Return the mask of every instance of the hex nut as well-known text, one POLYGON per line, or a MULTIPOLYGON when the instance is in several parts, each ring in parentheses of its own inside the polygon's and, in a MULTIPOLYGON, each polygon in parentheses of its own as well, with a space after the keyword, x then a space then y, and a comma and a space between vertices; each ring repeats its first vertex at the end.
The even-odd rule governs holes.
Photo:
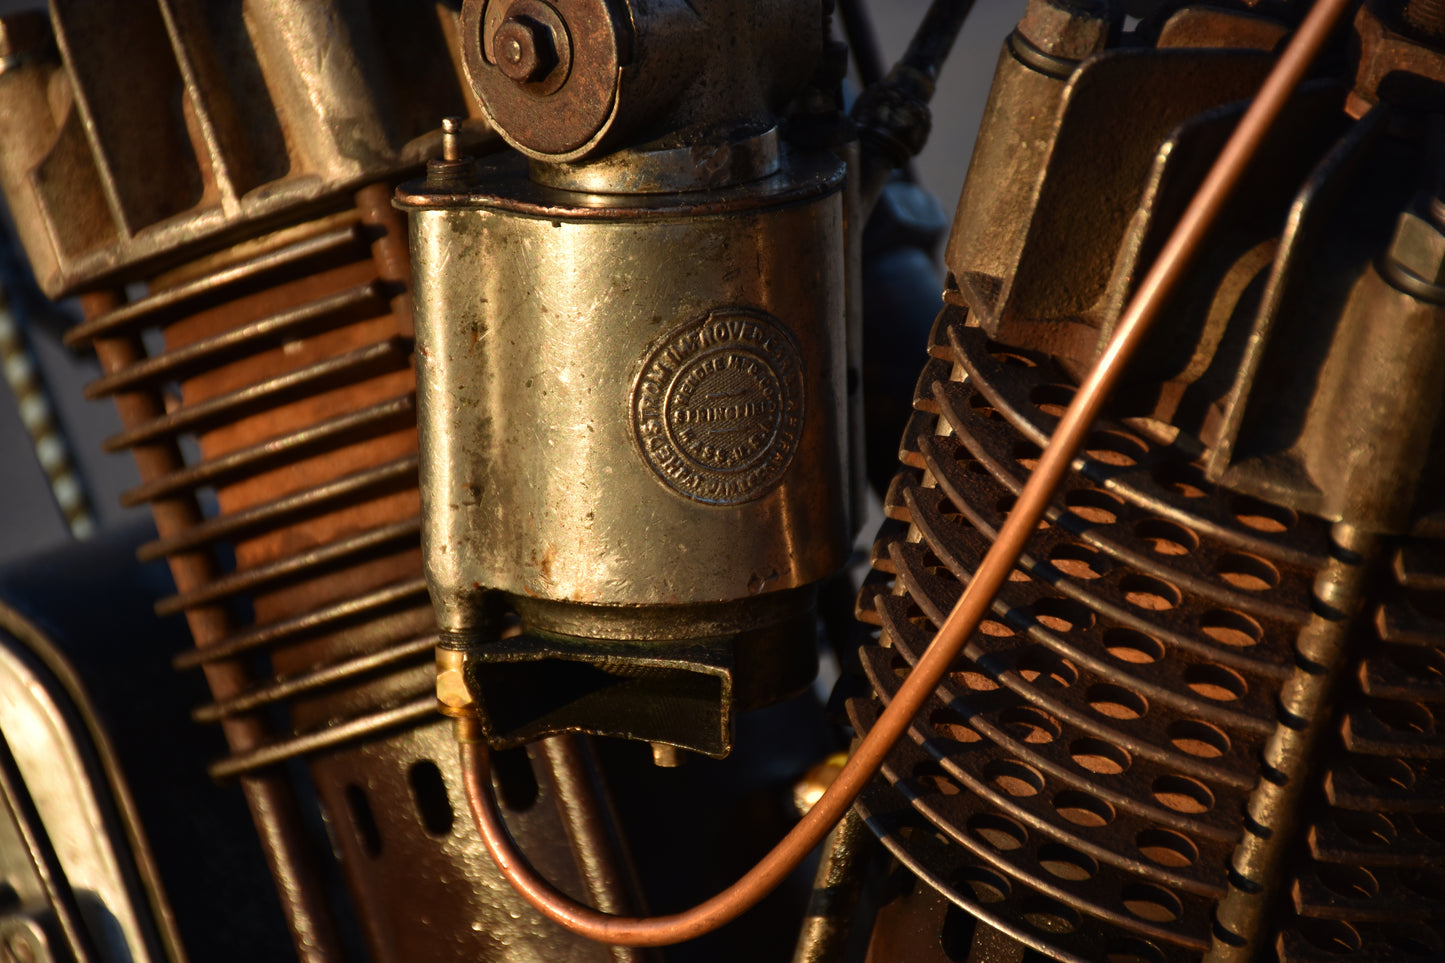
POLYGON ((1018 25, 1018 32, 1035 47, 1047 54, 1062 59, 1080 61, 1103 49, 1107 43, 1110 27, 1107 5, 1091 0, 1030 0, 1025 13, 1018 25))
POLYGON ((438 649, 436 653, 436 696, 441 706, 449 710, 463 711, 472 708, 475 703, 466 684, 464 672, 465 662, 465 652, 448 649, 438 649))
POLYGON ((1412 211, 1406 211, 1400 216, 1389 250, 1389 256, 1401 269, 1419 279, 1433 285, 1445 285, 1445 235, 1440 226, 1428 218, 1412 211))
POLYGON ((1392 28, 1380 16, 1371 3, 1365 3, 1353 21, 1360 45, 1360 59, 1356 75, 1354 94, 1370 103, 1377 102, 1381 84, 1390 75, 1412 75, 1437 83, 1445 83, 1445 56, 1392 28))
POLYGON ((555 38, 551 29, 530 16, 510 16, 498 29, 492 41, 498 68, 515 83, 530 83, 544 80, 558 64, 555 38))

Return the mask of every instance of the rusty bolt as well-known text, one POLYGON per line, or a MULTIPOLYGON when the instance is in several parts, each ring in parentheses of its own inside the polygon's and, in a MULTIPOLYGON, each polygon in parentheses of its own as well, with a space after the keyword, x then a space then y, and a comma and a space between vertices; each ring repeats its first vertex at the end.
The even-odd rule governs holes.
POLYGON ((1388 255, 1398 268, 1417 279, 1433 286, 1445 286, 1445 235, 1440 224, 1428 217, 1411 211, 1407 211, 1400 216, 1388 255))
POLYGON ((503 74, 518 84, 542 81, 555 69, 559 61, 554 33, 550 27, 529 16, 510 16, 498 29, 493 39, 496 62, 503 74))
POLYGON ((1438 51, 1395 29, 1384 20, 1372 4, 1361 5, 1354 24, 1360 46, 1360 58, 1356 75, 1354 95, 1366 104, 1379 102, 1381 86, 1388 78, 1394 81, 1397 89, 1395 99, 1405 96, 1400 87, 1415 91, 1413 97, 1406 97, 1407 103, 1417 98, 1422 104, 1433 108, 1438 102, 1437 84, 1445 83, 1445 59, 1438 51))

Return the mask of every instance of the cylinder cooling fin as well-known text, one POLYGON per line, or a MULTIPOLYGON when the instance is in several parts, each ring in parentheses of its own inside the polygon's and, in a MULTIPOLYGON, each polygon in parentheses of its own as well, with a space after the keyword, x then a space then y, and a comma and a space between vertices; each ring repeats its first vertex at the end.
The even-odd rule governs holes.
MULTIPOLYGON (((105 447, 133 455, 141 481, 121 500, 151 510, 158 536, 140 550, 142 560, 167 562, 176 590, 157 605, 159 615, 184 618, 195 647, 175 656, 177 670, 204 676, 212 698, 192 711, 195 723, 221 730, 228 752, 210 761, 209 774, 246 798, 274 883, 274 893, 230 893, 286 916, 299 960, 475 959, 535 931, 542 920, 504 890, 452 885, 484 857, 481 842, 464 818, 449 723, 435 713, 435 625, 422 566, 410 258, 403 215, 391 205, 395 185, 438 151, 441 115, 457 115, 469 150, 498 147, 463 80, 456 5, 296 4, 129 3, 125 16, 86 0, 57 0, 50 9, 0 19, 0 185, 39 284, 52 296, 80 293, 86 319, 66 333, 69 347, 95 350, 103 372, 86 394, 116 405, 123 429, 105 447)), ((584 857, 588 890, 602 902, 626 900, 604 814, 590 808, 597 779, 587 747, 565 738, 507 759, 515 830, 556 851, 564 877, 577 881, 584 857)), ((627 952, 577 945, 566 950, 576 959, 629 959, 627 952)))
MULTIPOLYGON (((122 497, 156 521, 141 559, 165 563, 175 584, 156 612, 185 622, 193 646, 164 658, 210 691, 190 716, 225 745, 195 767, 246 801, 270 876, 259 895, 215 878, 226 899, 284 917, 299 961, 658 960, 548 909, 575 899, 638 928, 712 913, 702 888, 755 879, 757 853, 791 826, 827 837, 795 963, 1329 963, 1445 960, 1445 23, 1441 0, 1359 0, 1271 127, 1209 228, 984 619, 873 778, 846 742, 890 731, 947 649, 936 637, 1023 496, 1071 400, 1126 318, 1214 162, 1318 5, 1296 0, 1018 0, 1024 18, 1004 41, 946 253, 942 308, 929 335, 913 274, 945 229, 906 200, 924 192, 901 170, 925 143, 940 67, 972 3, 934 0, 899 65, 882 77, 860 0, 232 0, 135 0, 121 18, 101 0, 50 0, 50 12, 0 16, 0 189, 39 286, 51 297, 80 295, 85 318, 65 338, 101 362, 88 396, 115 404, 122 429, 105 446, 133 456, 141 482, 122 497), (846 569, 872 436, 911 395, 892 367, 911 339, 923 363, 854 615, 846 569), (839 693, 831 715, 807 692, 823 643, 849 632, 839 693), (532 898, 495 838, 508 835, 558 891, 557 903, 532 898), (849 49, 868 85, 845 111, 849 49)), ((808 890, 782 885, 782 901, 708 944, 706 918, 666 960, 785 956, 808 890)), ((0 962, 14 922, 49 926, 0 873, 0 962)))
MULTIPOLYGON (((209 767, 213 778, 236 780, 262 808, 276 876, 293 885, 303 913, 287 905, 292 917, 331 940, 318 876, 329 855, 305 838, 300 816, 277 807, 270 797, 315 793, 368 942, 379 959, 463 951, 452 934, 425 925, 412 910, 417 904, 462 906, 450 912, 489 919, 489 934, 536 925, 520 906, 449 885, 441 865, 482 858, 480 843, 457 815, 448 788, 460 785, 447 723, 435 714, 433 657, 437 633, 422 577, 408 261, 400 215, 390 206, 391 188, 379 183, 356 192, 353 205, 257 239, 239 253, 201 259, 153 280, 146 295, 125 303, 90 295, 91 317, 68 335, 73 343, 93 345, 105 372, 88 393, 117 401, 125 430, 109 444, 136 454, 143 481, 125 500, 152 507, 161 537, 141 547, 142 558, 169 560, 178 591, 157 603, 160 615, 186 614, 198 646, 176 658, 181 671, 203 671, 215 698, 192 712, 198 723, 221 726, 232 752, 209 767), (283 766, 304 759, 306 780, 296 791, 283 766), (413 881, 403 893, 391 883, 399 876, 413 881)), ((518 830, 569 844, 580 829, 549 812, 562 780, 576 779, 588 764, 576 746, 557 745, 538 755, 536 778, 525 755, 514 761, 533 778, 532 797, 517 815, 518 830)))
MULTIPOLYGON (((1225 961, 1431 960, 1445 953, 1445 880, 1437 868, 1444 814, 1436 708, 1445 695, 1438 377, 1413 366, 1437 364, 1438 282, 1442 221, 1438 169, 1423 159, 1439 148, 1438 113, 1410 83, 1380 84, 1382 58, 1429 76, 1442 55, 1381 7, 1365 4, 1355 21, 1359 61, 1337 53, 1300 91, 1110 404, 984 622, 857 806, 905 880, 887 885, 870 960, 911 953, 952 960, 1225 961)), ((1210 58, 1233 57, 1243 71, 1294 22, 1282 13, 1269 40, 1258 15, 1169 6, 1135 30, 1129 49, 1099 53, 1051 82, 1041 60, 1017 56, 1031 20, 1006 45, 948 250, 948 281, 857 611, 870 632, 858 655, 869 693, 847 703, 859 734, 869 731, 968 584, 1166 229, 1243 107, 1210 58), (1108 105, 1097 95, 1128 78, 1149 77, 1149 94, 1108 105), (1010 151, 1023 128, 1042 151, 1010 151)))
MULTIPOLYGON (((1231 861, 1251 821, 1250 796, 1265 772, 1266 741, 1289 720, 1284 704, 1297 663, 1296 639, 1327 604, 1314 585, 1321 573, 1360 580, 1367 596, 1350 622, 1349 655, 1318 762, 1294 759, 1288 777, 1308 782, 1273 911, 1272 944, 1283 960, 1437 958, 1440 949, 1438 856, 1444 810, 1433 770, 1441 680, 1439 598, 1425 573, 1441 551, 1438 541, 1410 538, 1365 559, 1340 550, 1325 521, 1209 483, 1185 455, 1126 422, 1102 422, 987 621, 859 807, 890 851, 920 878, 984 922, 1057 959, 1199 959, 1210 947, 1213 910, 1228 890, 1231 861)), ((1073 385, 1047 356, 993 343, 952 304, 940 316, 910 427, 857 613, 877 634, 859 653, 875 696, 850 703, 849 716, 865 732, 946 614, 990 543, 1073 385)))

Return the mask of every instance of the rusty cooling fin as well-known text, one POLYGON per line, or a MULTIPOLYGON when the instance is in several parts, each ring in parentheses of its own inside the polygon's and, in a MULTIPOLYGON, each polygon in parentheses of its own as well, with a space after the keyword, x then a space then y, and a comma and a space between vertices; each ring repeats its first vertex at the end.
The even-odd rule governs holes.
MULTIPOLYGON (((1054 508, 982 627, 861 805, 871 824, 902 863, 958 905, 1023 943, 1070 960, 1197 959, 1210 946, 1213 905, 1226 894, 1230 861, 1241 838, 1266 741, 1279 723, 1278 702, 1295 666, 1295 639, 1318 605, 1311 583, 1332 554, 1328 526, 1320 520, 1209 484, 1184 453, 1125 423, 1103 422, 1055 500, 1054 508)), ((1445 798, 1431 760, 1441 752, 1431 707, 1445 696, 1439 544, 1414 540, 1398 551, 1353 644, 1361 654, 1341 691, 1325 763, 1314 773, 1279 907, 1279 955, 1288 960, 1340 959, 1363 945, 1396 959, 1437 959, 1445 910, 1437 867, 1445 831, 1445 798)), ((858 616, 879 630, 860 656, 877 696, 850 704, 852 721, 865 732, 939 626, 987 548, 1070 395, 1071 380, 1045 356, 992 343, 955 303, 938 320, 902 456, 905 464, 890 490, 858 616)))
MULTIPOLYGON (((141 555, 167 560, 178 591, 158 607, 185 617, 197 648, 176 658, 181 670, 204 672, 214 700, 194 711, 199 723, 220 725, 230 751, 210 769, 244 791, 302 962, 349 959, 363 937, 371 960, 477 960, 525 937, 540 958, 627 959, 629 953, 573 944, 499 884, 488 884, 481 841, 454 811, 462 793, 449 724, 435 714, 433 651, 436 626, 421 566, 409 255, 404 224, 391 205, 394 183, 415 172, 439 146, 441 116, 477 117, 480 108, 460 83, 455 5, 402 6, 314 1, 255 4, 131 3, 124 18, 92 0, 55 0, 50 13, 0 18, 0 183, 37 277, 50 296, 82 292, 86 319, 66 341, 95 348, 104 373, 87 394, 116 403, 123 429, 106 447, 133 454, 142 482, 122 500, 151 508, 159 537, 141 555), (351 906, 330 882, 338 861, 351 906)), ((554 856, 565 880, 616 910, 626 898, 589 754, 576 741, 558 740, 504 762, 514 830, 554 856)), ((486 125, 466 120, 461 138, 470 149, 487 149, 486 125)))
MULTIPOLYGON (((185 613, 198 647, 176 659, 182 669, 203 669, 216 699, 194 712, 199 722, 221 723, 233 753, 210 768, 216 778, 240 776, 256 811, 298 934, 331 926, 314 906, 325 897, 306 845, 298 844, 299 816, 284 817, 269 837, 264 822, 276 808, 254 803, 257 792, 290 791, 282 762, 301 757, 333 834, 361 926, 377 959, 469 958, 499 933, 532 931, 538 922, 517 898, 451 882, 455 873, 483 858, 480 842, 454 813, 452 793, 460 788, 449 724, 435 713, 433 653, 436 626, 421 570, 408 259, 404 236, 386 184, 357 191, 353 205, 168 272, 132 302, 88 295, 89 318, 68 339, 94 345, 105 372, 88 393, 116 400, 125 430, 107 445, 134 453, 143 481, 123 501, 151 506, 161 538, 143 547, 142 557, 168 559, 179 591, 157 606, 162 613, 185 613), (202 513, 203 496, 212 493, 216 510, 202 513)), ((619 862, 598 834, 586 751, 565 741, 511 761, 519 830, 565 859, 575 848, 599 863, 593 898, 621 901, 625 885, 608 875, 619 862), (567 814, 553 808, 564 793, 578 797, 567 814)), ((606 948, 573 947, 586 958, 612 958, 606 948)))
POLYGON ((143 463, 193 436, 196 456, 143 472, 143 484, 122 500, 162 508, 213 490, 216 516, 171 530, 141 550, 144 557, 189 560, 222 545, 234 547, 234 571, 199 571, 158 607, 163 614, 211 610, 233 627, 181 661, 188 668, 265 653, 271 658, 270 676, 239 685, 196 713, 204 721, 228 720, 282 701, 298 707, 391 670, 397 676, 381 690, 303 712, 292 735, 249 747, 213 767, 217 777, 236 774, 365 735, 376 728, 421 718, 429 713, 430 613, 419 571, 414 412, 406 249, 384 185, 360 192, 361 206, 294 227, 160 277, 143 298, 99 312, 69 334, 71 343, 93 343, 107 373, 87 390, 91 397, 115 397, 124 411, 145 393, 153 403, 149 417, 123 416, 125 431, 106 442, 110 450, 132 450, 143 463), (326 722, 325 738, 307 731, 326 722))
MULTIPOLYGON (((1024 560, 948 680, 885 768, 893 793, 877 787, 864 804, 890 849, 937 889, 1026 944, 1092 961, 1142 946, 1198 954, 1209 946, 1211 904, 1225 892, 1227 862, 1238 838, 1262 743, 1275 726, 1275 694, 1290 671, 1292 638, 1309 615, 1310 582, 1328 550, 1324 525, 1211 487, 1172 450, 1121 424, 1100 424, 1024 560)), ((859 615, 881 631, 862 659, 878 698, 853 704, 854 723, 865 730, 944 618, 986 550, 1073 389, 1069 378, 1042 355, 1003 348, 966 321, 967 309, 951 304, 939 319, 901 471, 887 496, 888 525, 874 549, 874 573, 860 601, 859 615)))
MULTIPOLYGON (((1435 960, 1445 955, 1445 748, 1435 718, 1445 693, 1445 537, 1440 323, 1445 320, 1445 214, 1439 178, 1439 101, 1423 117, 1416 86, 1379 84, 1381 49, 1373 6, 1355 22, 1367 49, 1358 79, 1322 77, 1304 86, 1130 371, 985 621, 858 805, 908 876, 879 917, 871 958, 1017 959, 1026 949, 1072 961, 1435 960)), ((1131 43, 1050 75, 1018 51, 1029 17, 1005 49, 950 243, 944 308, 934 329, 857 615, 876 630, 859 651, 872 694, 848 704, 859 732, 869 730, 968 583, 1140 274, 1244 102, 1219 70, 1231 59, 1253 71, 1258 52, 1192 49, 1244 37, 1242 15, 1196 7, 1145 22, 1131 43), (1095 97, 1130 74, 1142 94, 1105 103, 1095 97)), ((1392 70, 1442 58, 1416 45, 1392 70)), ((1055 16, 1071 5, 1037 1, 1055 16)))
MULTIPOLYGON (((337 835, 357 880, 368 879, 367 849, 378 850, 389 800, 367 799, 367 776, 347 747, 431 717, 431 615, 420 570, 406 251, 384 184, 358 193, 358 204, 161 275, 134 301, 88 296, 89 319, 70 333, 71 343, 94 345, 105 372, 88 393, 116 400, 125 430, 107 446, 135 454, 143 484, 123 497, 128 504, 150 504, 161 536, 141 554, 169 559, 179 592, 159 604, 163 613, 186 613, 198 648, 179 659, 184 668, 204 667, 216 701, 197 710, 198 720, 221 723, 234 754, 212 767, 216 776, 251 774, 295 756, 331 750, 313 761, 312 776, 327 812, 348 814, 359 831, 337 835), (208 519, 199 499, 212 492, 217 507, 208 519)), ((279 876, 300 881, 301 901, 316 901, 313 859, 295 839, 299 817, 282 811, 266 841, 279 876)), ((398 769, 442 761, 405 732, 370 749, 399 756, 398 769)), ((242 781, 254 806, 257 793, 291 795, 272 769, 242 781)))

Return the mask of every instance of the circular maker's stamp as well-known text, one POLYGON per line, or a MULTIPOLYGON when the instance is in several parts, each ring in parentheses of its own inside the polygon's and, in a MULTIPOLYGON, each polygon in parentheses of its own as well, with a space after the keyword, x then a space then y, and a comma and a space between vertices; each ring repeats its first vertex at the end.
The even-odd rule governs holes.
POLYGON ((685 496, 707 504, 732 505, 756 499, 772 488, 788 469, 799 442, 804 416, 804 378, 802 357, 791 336, 777 320, 761 311, 726 307, 672 330, 651 348, 632 390, 632 415, 636 439, 645 461, 664 483, 685 496))

